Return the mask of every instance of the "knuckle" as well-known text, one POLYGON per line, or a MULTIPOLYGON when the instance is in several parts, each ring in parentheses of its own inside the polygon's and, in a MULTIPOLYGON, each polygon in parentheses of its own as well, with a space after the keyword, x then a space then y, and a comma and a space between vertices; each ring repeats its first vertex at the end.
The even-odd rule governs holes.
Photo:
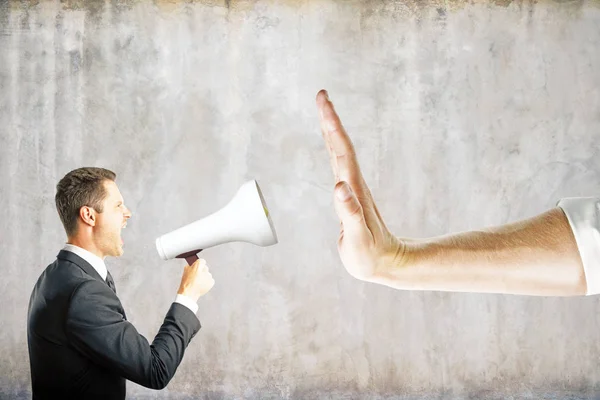
POLYGON ((352 205, 349 209, 349 215, 353 218, 357 220, 361 220, 362 218, 361 207, 359 203, 352 205))

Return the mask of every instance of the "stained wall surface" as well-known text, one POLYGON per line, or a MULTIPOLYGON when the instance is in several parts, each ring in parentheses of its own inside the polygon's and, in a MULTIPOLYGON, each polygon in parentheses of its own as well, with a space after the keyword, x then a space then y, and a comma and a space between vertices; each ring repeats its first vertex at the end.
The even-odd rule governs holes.
POLYGON ((395 234, 405 237, 427 237, 497 225, 536 215, 554 206, 561 197, 598 195, 600 188, 600 5, 596 2, 542 0, 538 2, 290 1, 76 1, 0 2, 0 318, 0 398, 31 398, 25 322, 29 296, 36 279, 66 241, 54 204, 55 185, 69 170, 82 166, 101 166, 116 171, 118 184, 133 217, 124 233, 125 255, 106 260, 131 323, 151 341, 178 289, 183 261, 161 261, 154 247, 155 237, 221 208, 245 180, 258 179, 280 236, 277 246, 262 248, 242 243, 227 244, 204 251, 217 285, 198 304, 202 329, 189 346, 177 373, 166 389, 158 392, 128 382, 129 398, 220 399, 597 398, 600 394, 599 297, 561 298, 400 291, 355 280, 342 267, 336 247, 339 224, 332 204, 334 180, 320 132, 314 99, 318 90, 326 87, 355 143, 361 165, 385 221, 395 234))

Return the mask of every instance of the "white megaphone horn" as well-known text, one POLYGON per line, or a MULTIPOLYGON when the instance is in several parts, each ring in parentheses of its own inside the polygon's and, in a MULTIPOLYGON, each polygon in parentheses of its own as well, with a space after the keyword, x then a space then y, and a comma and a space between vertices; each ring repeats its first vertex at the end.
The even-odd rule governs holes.
POLYGON ((224 243, 237 241, 246 242, 265 247, 276 244, 278 240, 267 206, 257 181, 253 179, 243 184, 232 199, 227 205, 216 212, 164 235, 156 239, 156 248, 162 259, 167 260, 174 258, 185 258, 190 266, 198 259, 197 254, 204 249, 224 243))

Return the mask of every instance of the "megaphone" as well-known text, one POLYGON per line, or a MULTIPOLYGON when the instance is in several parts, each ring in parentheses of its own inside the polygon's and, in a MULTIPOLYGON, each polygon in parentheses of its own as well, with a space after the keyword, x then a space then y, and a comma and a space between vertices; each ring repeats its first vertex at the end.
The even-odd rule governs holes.
POLYGON ((163 261, 175 258, 184 258, 191 266, 198 258, 197 254, 204 249, 224 243, 237 241, 246 242, 265 247, 276 244, 278 241, 274 225, 272 221, 265 201, 257 181, 253 179, 243 184, 228 204, 216 212, 164 235, 156 238, 156 248, 163 261))

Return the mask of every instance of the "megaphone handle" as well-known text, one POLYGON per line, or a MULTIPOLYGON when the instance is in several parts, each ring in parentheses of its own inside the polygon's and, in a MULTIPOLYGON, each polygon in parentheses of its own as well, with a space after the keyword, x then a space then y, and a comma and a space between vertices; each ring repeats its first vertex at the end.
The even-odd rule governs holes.
POLYGON ((193 256, 186 257, 185 259, 188 264, 188 265, 192 266, 195 261, 199 260, 199 257, 197 255, 193 255, 193 256))
POLYGON ((202 249, 199 249, 195 250, 178 255, 176 258, 184 258, 188 264, 189 265, 191 266, 194 262, 198 260, 200 258, 196 255, 203 250, 202 249))

